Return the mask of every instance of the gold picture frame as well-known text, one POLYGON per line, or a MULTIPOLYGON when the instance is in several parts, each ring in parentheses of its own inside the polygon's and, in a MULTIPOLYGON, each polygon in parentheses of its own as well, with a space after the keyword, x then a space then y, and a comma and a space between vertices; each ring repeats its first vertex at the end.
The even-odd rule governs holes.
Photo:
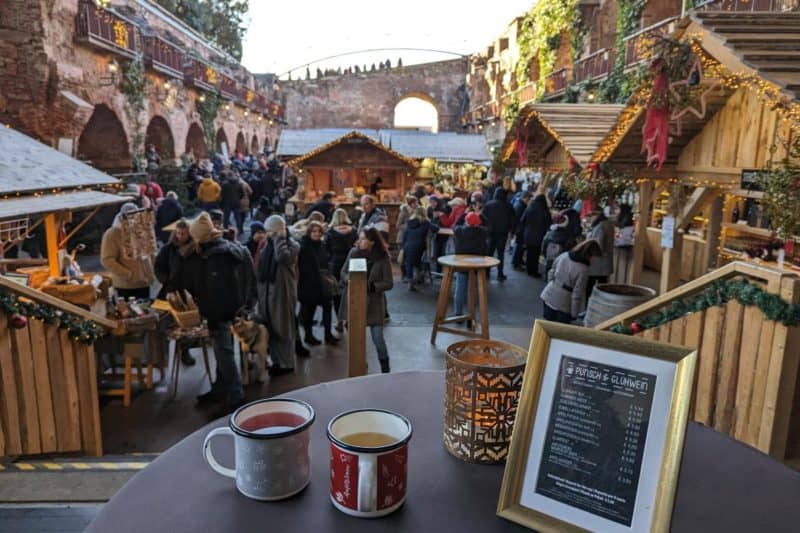
MULTIPOLYGON (((669 532, 690 404, 697 354, 691 348, 668 345, 639 338, 546 321, 537 320, 534 325, 526 369, 496 513, 506 519, 541 532, 602 530, 669 532), (646 368, 666 369, 660 376, 672 376, 672 380, 652 376, 653 391, 650 395, 650 409, 664 415, 662 428, 648 411, 643 440, 651 436, 651 441, 642 440, 636 483, 630 508, 632 523, 614 522, 585 507, 572 507, 563 500, 551 500, 555 512, 549 513, 551 498, 539 492, 542 472, 547 476, 552 464, 542 460, 546 439, 560 415, 553 414, 554 422, 550 421, 554 397, 542 398, 543 388, 553 393, 560 390, 567 374, 565 364, 571 366, 572 357, 582 357, 595 366, 605 366, 609 352, 618 360, 626 360, 634 366, 611 366, 613 371, 638 372, 645 376, 646 368), (577 356, 564 354, 554 356, 552 348, 575 346, 581 348, 577 356), (641 477, 646 467, 651 472, 657 468, 657 479, 641 477), (557 378, 555 383, 543 384, 546 373, 557 378), (523 485, 530 489, 530 483, 536 483, 536 490, 523 492, 523 485), (529 502, 545 502, 531 506, 521 504, 523 497, 529 502), (596 521, 605 521, 614 527, 598 527, 596 521), (639 498, 647 486, 647 500, 639 498), (548 370, 547 363, 551 360, 558 363, 548 370), (532 441, 543 444, 533 451, 532 441), (538 474, 525 481, 532 471, 538 474)), ((629 433, 625 425, 625 443, 629 433)))

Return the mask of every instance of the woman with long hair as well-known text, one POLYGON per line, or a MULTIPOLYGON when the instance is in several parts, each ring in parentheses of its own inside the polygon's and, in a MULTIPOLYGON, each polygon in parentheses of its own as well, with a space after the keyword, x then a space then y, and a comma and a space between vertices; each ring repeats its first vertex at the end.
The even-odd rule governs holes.
MULTIPOLYGON (((325 236, 325 245, 329 256, 328 270, 337 280, 347 257, 357 240, 358 235, 347 213, 344 209, 339 208, 334 211, 329 228, 325 236)), ((341 290, 340 288, 332 295, 333 306, 337 313, 337 321, 336 330, 342 333, 344 317, 339 315, 339 309, 341 305, 341 290)))
POLYGON ((602 255, 602 250, 597 241, 589 239, 575 246, 569 251, 563 253, 556 258, 551 269, 548 273, 548 283, 541 294, 544 310, 544 319, 565 323, 571 323, 584 311, 586 303, 586 288, 589 278, 589 272, 591 263, 602 255))
POLYGON ((325 344, 336 344, 338 340, 331 331, 332 313, 332 294, 333 288, 330 280, 328 252, 323 242, 324 229, 322 223, 315 221, 310 221, 307 227, 306 234, 301 241, 298 262, 299 271, 298 282, 298 300, 301 306, 300 312, 305 333, 305 342, 310 346, 322 344, 319 340, 314 337, 312 329, 315 311, 318 306, 322 307, 325 344))
MULTIPOLYGON (((367 268, 367 325, 370 330, 371 337, 376 349, 382 373, 390 372, 389 356, 383 332, 386 309, 384 293, 393 288, 393 280, 388 247, 380 232, 373 227, 361 231, 356 246, 349 255, 343 266, 341 273, 342 279, 348 279, 349 273, 348 265, 351 258, 366 258, 367 268)), ((346 316, 348 301, 345 297, 342 301, 341 316, 346 316)))
POLYGON ((403 244, 404 268, 404 273, 407 280, 409 290, 414 291, 416 282, 420 272, 422 264, 422 258, 426 247, 428 235, 432 227, 427 217, 426 210, 421 207, 416 207, 407 223, 402 239, 403 244), (417 273, 415 278, 415 268, 417 273))

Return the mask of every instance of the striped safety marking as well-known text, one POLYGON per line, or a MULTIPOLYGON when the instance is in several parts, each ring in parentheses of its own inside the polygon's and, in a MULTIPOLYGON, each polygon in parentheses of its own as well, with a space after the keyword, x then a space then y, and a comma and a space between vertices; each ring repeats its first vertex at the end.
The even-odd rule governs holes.
POLYGON ((0 464, 0 473, 39 472, 59 472, 82 471, 115 471, 138 470, 143 469, 149 465, 150 461, 137 460, 135 461, 120 461, 116 462, 106 461, 91 462, 81 461, 23 461, 11 463, 0 464))

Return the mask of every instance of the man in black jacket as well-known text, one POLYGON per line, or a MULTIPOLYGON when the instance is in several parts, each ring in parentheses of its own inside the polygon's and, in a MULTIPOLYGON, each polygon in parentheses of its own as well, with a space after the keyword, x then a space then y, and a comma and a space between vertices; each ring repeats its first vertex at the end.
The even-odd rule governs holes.
POLYGON ((488 222, 489 229, 488 248, 488 255, 496 255, 499 261, 497 273, 497 279, 500 281, 507 279, 503 272, 504 264, 504 258, 507 241, 509 236, 514 230, 516 225, 516 221, 514 209, 507 200, 507 191, 501 187, 496 187, 493 199, 484 206, 482 213, 488 222))
POLYGON ((247 249, 239 244, 223 239, 221 230, 215 228, 208 214, 203 212, 190 226, 190 235, 197 244, 197 252, 183 261, 181 281, 184 287, 194 298, 201 314, 206 320, 213 337, 214 353, 217 363, 217 378, 210 391, 197 397, 199 404, 224 400, 224 413, 234 409, 245 400, 238 368, 234 360, 233 339, 230 327, 235 315, 244 308, 252 307, 256 300, 255 278, 252 260, 247 249))
POLYGON ((234 223, 238 222, 236 217, 241 205, 242 199, 245 193, 239 177, 231 171, 223 171, 223 176, 221 186, 221 205, 223 212, 223 226, 228 229, 231 214, 234 214, 234 223))
POLYGON ((325 223, 329 223, 336 208, 333 202, 335 195, 333 192, 325 192, 320 200, 315 203, 308 208, 305 213, 304 218, 308 218, 312 212, 320 212, 325 218, 325 223))
MULTIPOLYGON (((484 256, 488 253, 487 243, 489 235, 486 226, 482 225, 482 221, 481 217, 478 213, 473 211, 468 213, 465 217, 465 225, 457 225, 454 229, 454 236, 455 254, 477 255, 484 256)), ((456 272, 455 295, 454 294, 455 306, 455 315, 462 315, 463 308, 467 301, 468 283, 468 276, 466 272, 456 272)))
POLYGON ((535 277, 541 277, 539 270, 539 260, 541 252, 542 243, 545 235, 552 223, 552 219, 547 201, 544 194, 537 194, 527 207, 523 215, 522 223, 524 227, 524 240, 526 248, 526 270, 529 275, 535 277))
POLYGON ((512 265, 515 270, 522 270, 523 254, 525 250, 524 241, 524 233, 525 227, 522 223, 522 218, 532 195, 529 191, 525 191, 520 198, 518 203, 514 208, 516 224, 514 252, 512 259, 512 265))

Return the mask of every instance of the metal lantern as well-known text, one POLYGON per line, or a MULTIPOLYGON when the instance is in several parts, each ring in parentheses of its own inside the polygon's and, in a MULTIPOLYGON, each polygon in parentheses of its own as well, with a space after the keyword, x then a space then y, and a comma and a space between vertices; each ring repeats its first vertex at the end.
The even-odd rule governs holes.
POLYGON ((526 352, 520 347, 499 341, 476 339, 453 344, 447 347, 444 438, 444 445, 450 453, 461 460, 476 463, 492 464, 504 462, 508 453, 527 356, 526 352))

